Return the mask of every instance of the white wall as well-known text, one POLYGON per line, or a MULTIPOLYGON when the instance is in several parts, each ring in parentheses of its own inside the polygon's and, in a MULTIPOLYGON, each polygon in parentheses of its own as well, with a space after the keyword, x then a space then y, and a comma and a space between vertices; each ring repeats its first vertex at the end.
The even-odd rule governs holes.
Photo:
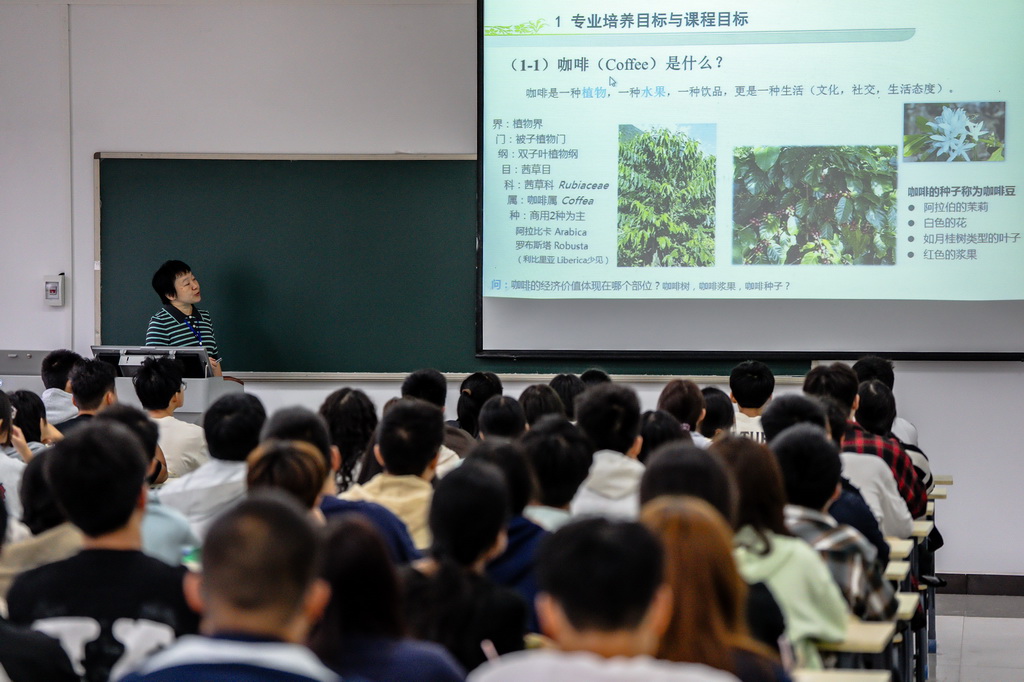
MULTIPOLYGON (((154 5, 37 4, 0 4, 0 217, 1 348, 49 348, 68 345, 84 353, 94 341, 94 233, 93 154, 100 151, 290 153, 476 152, 476 22, 474 1, 300 2, 154 5), (42 302, 42 276, 67 271, 72 294, 65 309, 49 309, 42 302)), ((1024 574, 1024 543, 1012 520, 1024 516, 1017 420, 1024 411, 1024 370, 1019 363, 900 363, 896 391, 902 414, 917 424, 936 471, 957 476, 950 498, 938 507, 948 546, 939 556, 940 571, 1024 574)), ((317 405, 334 385, 253 382, 248 386, 272 407, 287 404, 317 405)), ((397 391, 397 385, 365 385, 379 405, 397 391)), ((653 405, 658 389, 638 384, 645 406, 653 405)), ((509 382, 509 392, 516 396, 524 385, 509 382)))

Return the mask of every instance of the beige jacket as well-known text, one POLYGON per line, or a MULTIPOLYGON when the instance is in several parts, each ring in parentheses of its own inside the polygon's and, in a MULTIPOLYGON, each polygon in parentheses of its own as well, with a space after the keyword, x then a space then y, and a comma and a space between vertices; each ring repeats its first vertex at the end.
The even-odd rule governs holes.
POLYGON ((381 472, 363 485, 356 485, 340 495, 340 499, 356 501, 367 501, 379 504, 390 510, 404 522, 416 548, 420 550, 428 549, 432 541, 427 520, 433 493, 433 488, 429 482, 417 476, 407 475, 397 476, 381 472))

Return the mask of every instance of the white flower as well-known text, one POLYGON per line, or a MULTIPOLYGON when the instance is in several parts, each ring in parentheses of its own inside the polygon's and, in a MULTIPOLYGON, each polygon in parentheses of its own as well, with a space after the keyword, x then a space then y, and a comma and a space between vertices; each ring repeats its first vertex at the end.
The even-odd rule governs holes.
POLYGON ((967 153, 968 151, 976 146, 974 143, 967 143, 965 139, 959 137, 949 151, 949 158, 947 158, 947 162, 951 162, 958 156, 962 155, 965 161, 971 161, 967 153))
POLYGON ((989 131, 984 130, 984 121, 977 121, 975 122, 968 123, 966 127, 968 135, 975 140, 980 140, 981 136, 989 131))
POLYGON ((967 131, 968 118, 965 110, 960 108, 954 109, 944 106, 941 115, 937 117, 932 121, 927 122, 927 125, 933 128, 937 133, 941 130, 951 137, 961 137, 965 135, 967 131))

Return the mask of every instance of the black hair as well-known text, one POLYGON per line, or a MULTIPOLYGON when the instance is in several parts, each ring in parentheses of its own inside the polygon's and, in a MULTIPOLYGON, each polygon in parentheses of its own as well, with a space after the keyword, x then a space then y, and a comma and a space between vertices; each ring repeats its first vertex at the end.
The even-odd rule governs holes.
POLYGON ((203 426, 209 451, 212 458, 228 461, 245 461, 248 455, 259 443, 261 430, 266 420, 266 413, 262 402, 254 395, 243 393, 231 393, 218 398, 203 415, 203 426))
POLYGON ((841 475, 841 462, 839 450, 820 427, 808 424, 798 424, 785 430, 772 441, 770 446, 781 468, 788 501, 792 504, 806 507, 816 510, 822 510, 834 494, 841 475))
POLYGON ((339 519, 332 519, 322 534, 324 554, 320 575, 331 586, 331 598, 322 618, 314 628, 309 640, 309 646, 317 656, 330 664, 335 662, 336 653, 342 642, 353 637, 401 638, 406 634, 398 576, 385 544, 375 526, 359 514, 347 514, 339 519))
POLYGON ((641 506, 658 497, 666 495, 674 496, 687 495, 704 499, 714 507, 730 525, 734 525, 736 514, 736 489, 730 473, 717 455, 693 445, 668 443, 652 454, 640 482, 639 497, 641 506))
POLYGON ((328 395, 319 409, 319 413, 327 424, 332 444, 338 448, 341 458, 341 469, 339 473, 339 489, 343 491, 353 483, 353 469, 362 456, 376 429, 378 422, 375 405, 363 391, 346 387, 337 390, 328 395))
POLYGON ((156 451, 159 439, 159 429, 157 425, 147 414, 132 406, 118 402, 96 415, 95 420, 115 422, 127 427, 139 440, 142 445, 147 462, 152 461, 156 456, 156 451))
POLYGON ((639 433, 640 407, 638 398, 634 390, 626 386, 607 382, 588 389, 577 399, 577 418, 580 429, 589 440, 594 450, 613 450, 624 454, 632 448, 639 433))
POLYGON ((597 368, 591 368, 584 371, 580 376, 580 378, 586 388, 590 388, 605 383, 612 383, 612 380, 608 373, 601 369, 597 368))
POLYGON ((518 443, 488 440, 477 445, 469 452, 465 461, 480 461, 489 463, 500 469, 504 476, 508 491, 509 511, 512 516, 521 516, 525 507, 534 496, 535 483, 534 476, 524 450, 518 443))
POLYGON ((109 392, 115 390, 115 378, 116 374, 113 366, 99 359, 88 359, 75 366, 70 375, 73 396, 76 404, 80 410, 94 410, 99 408, 105 395, 109 392))
POLYGON ((496 395, 488 399, 481 408, 479 414, 479 431, 482 436, 512 439, 517 438, 525 432, 527 422, 523 408, 516 399, 501 395, 496 395))
POLYGON ((41 378, 46 389, 54 388, 62 390, 66 388, 72 369, 85 360, 79 354, 67 349, 60 349, 50 352, 43 360, 41 366, 41 378))
POLYGON ((405 378, 401 387, 401 397, 417 398, 431 403, 443 408, 446 402, 447 394, 447 379, 442 373, 435 369, 428 368, 414 371, 405 378))
POLYGON ((464 568, 470 567, 494 544, 507 521, 509 506, 507 484, 500 470, 492 464, 480 461, 467 461, 439 480, 434 492, 429 512, 428 523, 433 539, 431 555, 440 562, 450 561, 464 568))
POLYGON ((126 427, 118 423, 92 420, 91 422, 75 430, 53 448, 44 466, 45 476, 58 503, 70 521, 89 537, 99 537, 124 527, 130 520, 143 490, 148 465, 140 440, 126 427))
POLYGON ((849 411, 853 409, 859 382, 856 374, 846 363, 836 362, 828 366, 820 365, 811 369, 804 378, 803 391, 810 395, 831 397, 836 400, 849 411))
POLYGON ((638 459, 646 464, 652 453, 662 445, 674 441, 683 441, 687 443, 692 443, 692 438, 675 417, 664 410, 650 410, 643 413, 641 420, 640 434, 643 440, 638 459))
POLYGON ((567 414, 563 403, 557 392, 550 386, 546 384, 535 384, 526 387, 520 395, 519 400, 526 418, 526 423, 532 426, 543 416, 551 414, 563 417, 567 414))
POLYGON ((586 385, 580 377, 574 374, 564 373, 555 376, 549 383, 558 395, 562 402, 566 416, 570 420, 575 420, 575 398, 586 389, 586 385))
POLYGON ((328 472, 332 471, 332 455, 331 442, 327 424, 321 416, 304 407, 297 406, 279 409, 265 423, 261 432, 261 440, 296 440, 308 443, 317 449, 321 454, 328 472))
POLYGON ((810 423, 825 429, 827 419, 824 407, 820 401, 809 396, 796 393, 789 393, 777 397, 767 406, 761 417, 761 423, 768 443, 785 429, 795 424, 802 423, 810 423))
POLYGON ((6 537, 9 517, 9 515, 5 504, 0 504, 0 548, 2 548, 6 537))
POLYGON ((668 412, 677 418, 685 430, 696 431, 698 422, 705 407, 704 397, 696 383, 689 380, 675 379, 666 384, 659 396, 657 404, 657 408, 668 412))
POLYGON ((158 295, 162 304, 166 304, 170 303, 169 296, 176 296, 175 280, 180 276, 192 272, 190 266, 179 260, 168 260, 161 265, 154 274, 152 280, 152 285, 154 290, 158 295))
POLYGON ((479 413, 484 403, 493 396, 502 394, 503 388, 500 378, 492 372, 475 372, 464 379, 460 387, 460 393, 457 405, 457 416, 460 427, 474 437, 479 437, 479 426, 478 421, 479 413))
POLYGON ((828 397, 819 397, 818 399, 826 413, 829 434, 833 442, 842 450, 843 441, 849 417, 849 413, 842 407, 838 401, 828 397))
POLYGON ((874 379, 879 380, 892 391, 894 387, 894 374, 893 363, 889 360, 876 355, 869 355, 861 358, 855 363, 852 368, 861 383, 874 379))
POLYGON ((167 408, 173 398, 182 388, 184 371, 182 363, 178 360, 167 356, 158 356, 145 358, 132 380, 135 391, 144 409, 149 410, 162 410, 167 408))
POLYGON ((444 438, 444 423, 442 410, 435 405, 416 399, 401 399, 385 412, 378 431, 378 445, 384 468, 389 474, 421 476, 437 455, 444 438))
POLYGON ((568 505, 587 476, 593 460, 591 446, 582 433, 566 419, 552 415, 542 419, 521 438, 520 443, 530 462, 538 484, 540 503, 559 509, 568 505))
POLYGON ((727 432, 731 429, 735 422, 735 410, 732 403, 727 394, 715 387, 707 387, 701 390, 705 403, 705 415, 700 426, 700 433, 710 439, 720 430, 727 432))
POLYGON ((857 421, 867 432, 885 437, 889 435, 897 413, 895 400, 892 391, 883 381, 877 379, 861 382, 858 390, 859 404, 855 414, 857 421))
POLYGON ((17 415, 12 419, 12 423, 20 428, 26 441, 30 443, 42 441, 42 422, 46 422, 46 415, 45 406, 41 398, 34 392, 22 389, 8 393, 12 407, 17 410, 17 415))
POLYGON ((12 428, 13 420, 12 416, 13 408, 10 398, 6 393, 0 391, 0 436, 3 436, 0 440, 0 445, 7 446, 11 446, 13 430, 12 428))
POLYGON ((578 631, 611 632, 636 628, 648 612, 656 594, 664 579, 663 551, 659 542, 651 532, 639 523, 592 517, 571 522, 541 541, 537 557, 537 572, 540 591, 547 594, 558 603, 572 626, 578 631))
POLYGON ((210 527, 203 544, 203 589, 208 598, 212 596, 244 611, 271 609, 291 615, 300 607, 302 597, 317 576, 321 549, 318 536, 305 510, 292 497, 280 491, 262 490, 252 494, 216 519, 210 527))
POLYGON ((19 493, 23 508, 22 519, 33 535, 38 535, 65 522, 66 516, 59 506, 46 479, 44 472, 45 463, 52 454, 52 449, 43 449, 30 460, 22 472, 19 493))
POLYGON ((762 408, 774 392, 775 378, 773 373, 767 365, 761 362, 752 360, 740 363, 731 371, 729 383, 730 390, 738 405, 743 408, 762 408))

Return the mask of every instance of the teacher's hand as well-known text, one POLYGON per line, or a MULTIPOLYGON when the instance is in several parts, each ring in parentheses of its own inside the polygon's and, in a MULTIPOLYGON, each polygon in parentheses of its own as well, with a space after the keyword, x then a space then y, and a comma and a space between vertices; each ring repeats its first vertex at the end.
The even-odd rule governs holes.
POLYGON ((209 358, 209 362, 214 376, 219 377, 223 375, 221 366, 219 361, 213 358, 209 358))

